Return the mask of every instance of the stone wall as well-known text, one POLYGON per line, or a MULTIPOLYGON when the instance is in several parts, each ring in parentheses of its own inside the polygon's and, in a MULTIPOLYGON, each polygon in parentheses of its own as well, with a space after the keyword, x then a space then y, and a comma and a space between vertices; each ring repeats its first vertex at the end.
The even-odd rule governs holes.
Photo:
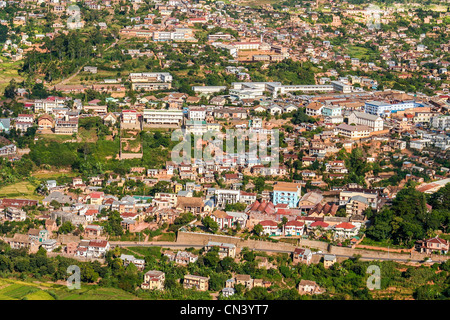
POLYGON ((236 237, 235 237, 202 233, 186 232, 179 231, 177 237, 177 243, 180 244, 205 245, 210 241, 235 244, 240 249, 247 247, 253 250, 260 250, 293 252, 296 247, 303 247, 317 249, 327 253, 344 256, 351 257, 354 255, 360 255, 366 258, 373 259, 383 259, 422 260, 428 256, 434 261, 438 262, 447 260, 449 256, 429 255, 423 254, 416 252, 401 253, 395 252, 377 251, 361 249, 356 249, 345 247, 334 246, 322 241, 310 240, 302 239, 298 245, 282 242, 275 243, 270 241, 246 240, 236 237))

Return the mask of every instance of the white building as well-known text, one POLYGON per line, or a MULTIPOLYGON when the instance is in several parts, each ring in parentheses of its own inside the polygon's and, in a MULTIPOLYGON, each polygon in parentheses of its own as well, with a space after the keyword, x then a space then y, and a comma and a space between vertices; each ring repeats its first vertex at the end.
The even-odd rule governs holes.
POLYGON ((364 125, 372 129, 372 131, 379 131, 383 130, 383 121, 381 117, 379 116, 361 112, 353 111, 350 115, 348 119, 348 124, 364 125))
POLYGON ((143 116, 145 124, 168 125, 174 125, 179 126, 183 123, 184 115, 182 110, 175 110, 153 109, 145 109, 143 116))

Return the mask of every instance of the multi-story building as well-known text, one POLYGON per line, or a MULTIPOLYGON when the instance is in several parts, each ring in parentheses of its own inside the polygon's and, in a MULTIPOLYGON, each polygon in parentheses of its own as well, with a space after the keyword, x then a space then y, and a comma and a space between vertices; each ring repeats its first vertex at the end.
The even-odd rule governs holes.
POLYGON ((358 196, 365 198, 371 207, 376 210, 378 209, 378 198, 379 200, 378 193, 376 192, 354 191, 341 191, 339 197, 339 205, 342 206, 346 205, 350 202, 353 197, 358 196))
POLYGON ((15 126, 16 130, 21 130, 22 132, 26 132, 28 128, 32 127, 34 123, 34 119, 33 115, 25 114, 19 114, 15 121, 15 126))
POLYGON ((207 252, 211 250, 213 248, 217 247, 219 250, 218 254, 221 259, 227 257, 235 258, 236 256, 236 245, 227 243, 224 243, 209 241, 205 247, 205 251, 207 252))
POLYGON ((367 101, 364 108, 365 112, 370 114, 382 116, 389 115, 390 113, 394 113, 398 111, 403 111, 407 109, 419 107, 423 107, 422 104, 415 101, 403 101, 395 103, 384 101, 367 101))
POLYGON ((438 115, 440 116, 435 116, 431 118, 430 123, 432 127, 441 130, 448 130, 450 127, 450 115, 438 115))
POLYGON ((361 112, 354 111, 349 115, 348 120, 348 124, 363 125, 368 127, 372 129, 372 131, 379 131, 383 130, 383 121, 381 117, 379 116, 361 112))
POLYGON ((209 282, 209 277, 205 277, 193 275, 184 275, 183 287, 186 289, 190 289, 194 288, 201 291, 206 291, 208 290, 209 282))
POLYGON ((303 235, 304 231, 305 223, 300 221, 294 220, 290 220, 292 221, 288 221, 284 226, 284 236, 299 236, 303 235))
POLYGON ((66 117, 67 118, 60 119, 56 119, 55 124, 55 134, 61 134, 70 135, 78 132, 78 118, 70 118, 70 119, 66 117))
POLYGON ((234 204, 240 202, 240 190, 231 190, 219 189, 215 191, 215 201, 217 206, 222 209, 228 204, 234 204))
POLYGON ((301 185, 297 183, 285 182, 278 182, 273 186, 272 201, 274 205, 281 204, 287 204, 290 208, 294 208, 298 207, 298 204, 301 197, 301 185))
POLYGON ((11 221, 25 221, 26 219, 26 212, 20 209, 13 207, 7 207, 6 210, 5 215, 5 219, 11 221))
POLYGON ((327 106, 323 106, 321 112, 322 110, 322 115, 325 117, 334 117, 341 116, 342 112, 342 108, 339 106, 335 106, 329 105, 331 106, 325 105, 327 106))
POLYGON ((104 240, 82 240, 79 245, 76 254, 78 256, 82 256, 88 258, 101 258, 105 256, 106 252, 110 250, 110 245, 108 241, 104 240))
POLYGON ((351 197, 347 204, 346 205, 346 211, 347 215, 362 215, 365 210, 370 206, 367 198, 360 195, 356 195, 356 196, 351 197))
POLYGON ((343 123, 340 124, 340 125, 336 127, 336 133, 345 137, 353 139, 357 139, 366 138, 370 136, 370 132, 372 131, 368 126, 360 125, 350 125, 343 123))
POLYGON ((162 290, 164 289, 165 277, 165 273, 161 271, 155 270, 151 270, 144 274, 144 281, 141 286, 142 289, 149 290, 162 290))
POLYGON ((438 252, 441 254, 447 254, 449 251, 449 241, 448 241, 444 239, 438 237, 440 236, 436 236, 436 237, 428 239, 422 241, 418 241, 419 246, 418 247, 420 252, 424 252, 429 254, 434 252, 438 252))
POLYGON ((190 120, 197 121, 201 121, 205 120, 206 116, 206 108, 200 107, 193 107, 188 109, 188 119, 190 120))
POLYGON ((53 113, 53 109, 58 108, 62 108, 66 107, 66 102, 71 99, 70 98, 58 97, 50 96, 49 98, 36 100, 34 102, 34 109, 35 113, 45 113, 49 114, 53 113))
POLYGON ((282 230, 278 227, 278 223, 272 220, 267 220, 259 222, 259 225, 261 225, 263 229, 262 233, 265 235, 272 236, 278 236, 282 235, 282 230))
POLYGON ((145 109, 143 114, 145 124, 154 125, 170 125, 179 126, 183 123, 184 115, 182 110, 172 110, 150 109, 145 109))

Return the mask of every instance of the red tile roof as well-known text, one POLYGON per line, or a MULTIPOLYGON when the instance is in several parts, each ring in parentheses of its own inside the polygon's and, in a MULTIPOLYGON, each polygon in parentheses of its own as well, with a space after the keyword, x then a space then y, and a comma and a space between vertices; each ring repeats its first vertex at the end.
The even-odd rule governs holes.
POLYGON ((275 226, 279 225, 274 221, 270 220, 264 220, 266 221, 261 221, 259 224, 263 226, 275 226))

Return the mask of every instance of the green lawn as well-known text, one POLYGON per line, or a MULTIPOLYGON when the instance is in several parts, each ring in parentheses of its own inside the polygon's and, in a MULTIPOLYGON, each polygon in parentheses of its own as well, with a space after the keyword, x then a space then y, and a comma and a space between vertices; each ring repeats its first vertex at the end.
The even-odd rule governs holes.
POLYGON ((174 241, 172 242, 176 241, 176 237, 175 233, 164 233, 156 240, 159 241, 174 241))
POLYGON ((356 58, 360 59, 368 54, 369 50, 369 49, 361 47, 355 46, 349 46, 348 48, 347 46, 346 53, 352 58, 356 58))
POLYGON ((48 134, 39 134, 36 136, 40 139, 47 141, 53 141, 62 143, 63 142, 69 140, 73 140, 75 139, 71 136, 73 135, 66 135, 48 134))
POLYGON ((161 258, 162 254, 161 253, 161 247, 130 247, 129 249, 134 252, 141 254, 144 256, 152 256, 158 259, 161 258))
POLYGON ((378 242, 380 241, 375 241, 366 237, 361 241, 360 245, 364 245, 380 247, 396 249, 411 249, 405 246, 395 245, 388 241, 384 241, 378 242))

